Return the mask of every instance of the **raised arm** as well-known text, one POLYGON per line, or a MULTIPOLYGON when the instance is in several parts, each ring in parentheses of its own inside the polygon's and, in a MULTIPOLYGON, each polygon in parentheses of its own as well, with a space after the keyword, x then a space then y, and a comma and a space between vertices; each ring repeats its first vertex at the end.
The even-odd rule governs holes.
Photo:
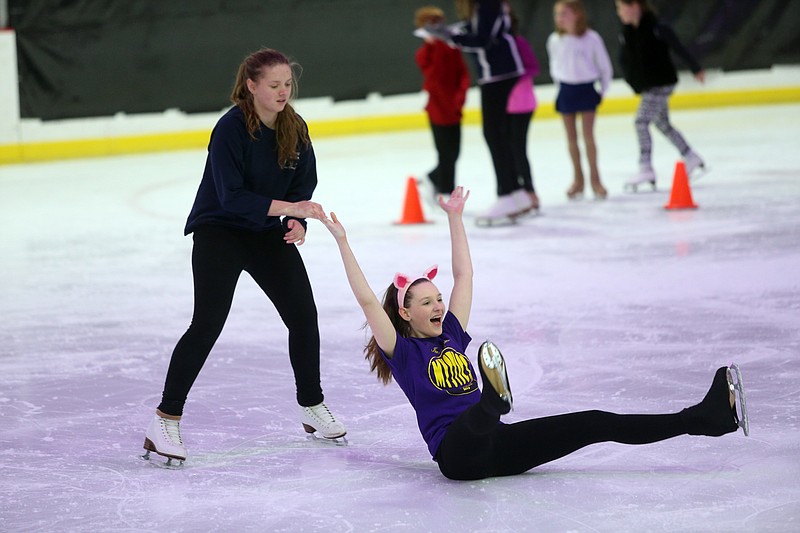
POLYGON ((322 221, 334 237, 337 243, 342 259, 349 284, 356 299, 363 311, 368 324, 378 345, 388 358, 393 356, 396 340, 396 331, 380 302, 370 287, 348 243, 345 230, 333 212, 331 212, 331 219, 323 218, 322 221))
POLYGON ((448 216, 448 221, 451 238, 451 256, 454 284, 449 303, 449 309, 458 319, 463 329, 467 329, 471 309, 473 285, 473 268, 465 228, 463 222, 463 210, 465 203, 469 196, 469 192, 464 193, 463 187, 459 186, 454 190, 449 199, 445 202, 443 198, 439 197, 439 204, 448 216))

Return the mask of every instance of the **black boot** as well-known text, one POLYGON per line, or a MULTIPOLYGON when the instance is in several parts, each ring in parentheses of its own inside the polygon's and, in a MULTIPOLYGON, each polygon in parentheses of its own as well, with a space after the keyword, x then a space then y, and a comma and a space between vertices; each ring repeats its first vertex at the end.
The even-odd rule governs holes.
POLYGON ((739 427, 735 408, 730 405, 730 390, 727 367, 722 367, 717 370, 710 389, 702 401, 698 404, 682 410, 681 415, 688 434, 693 435, 719 436, 736 431, 739 427))

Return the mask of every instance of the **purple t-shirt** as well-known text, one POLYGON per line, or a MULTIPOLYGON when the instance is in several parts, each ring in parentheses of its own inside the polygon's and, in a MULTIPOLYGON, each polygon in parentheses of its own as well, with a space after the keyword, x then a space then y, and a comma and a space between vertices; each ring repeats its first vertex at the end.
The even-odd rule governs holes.
POLYGON ((476 373, 469 360, 464 354, 471 338, 463 329, 455 316, 448 311, 443 320, 442 336, 429 338, 405 338, 398 334, 393 356, 391 360, 381 351, 391 370, 394 378, 416 411, 418 426, 432 456, 435 455, 449 425, 465 410, 479 401, 480 395, 476 373))

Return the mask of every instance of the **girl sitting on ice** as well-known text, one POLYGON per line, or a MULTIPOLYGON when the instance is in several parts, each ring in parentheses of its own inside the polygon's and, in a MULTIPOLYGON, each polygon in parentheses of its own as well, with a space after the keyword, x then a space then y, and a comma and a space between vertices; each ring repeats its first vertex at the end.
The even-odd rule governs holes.
POLYGON ((416 412, 419 429, 443 475, 451 479, 464 480, 519 474, 542 464, 567 455, 589 444, 610 441, 628 444, 646 444, 686 434, 718 436, 737 431, 740 419, 735 406, 735 391, 739 391, 742 410, 742 425, 747 433, 741 378, 736 366, 718 368, 706 397, 698 404, 673 414, 641 415, 622 415, 596 410, 565 414, 507 424, 500 423, 500 417, 512 409, 512 397, 503 357, 495 345, 487 341, 478 350, 478 368, 482 378, 483 390, 479 388, 474 368, 466 354, 471 337, 466 331, 471 309, 473 268, 461 213, 469 194, 457 187, 447 201, 440 197, 439 204, 447 214, 451 239, 452 267, 454 282, 448 309, 444 305, 441 293, 433 283, 438 268, 433 267, 417 278, 397 273, 381 304, 368 284, 349 245, 345 229, 334 213, 323 221, 336 240, 350 285, 373 334, 365 349, 366 357, 379 378, 386 384, 394 377, 416 412))

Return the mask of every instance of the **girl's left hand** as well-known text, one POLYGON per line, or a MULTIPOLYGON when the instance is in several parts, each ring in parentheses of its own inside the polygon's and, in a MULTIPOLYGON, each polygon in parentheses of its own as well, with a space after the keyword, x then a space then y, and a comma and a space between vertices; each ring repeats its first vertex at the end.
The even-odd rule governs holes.
POLYGON ((284 238, 287 244, 297 244, 298 246, 303 244, 305 239, 305 229, 299 221, 291 218, 287 223, 289 230, 285 233, 284 238))
POLYGON ((438 201, 441 208, 449 214, 452 213, 462 214, 464 206, 469 196, 469 191, 464 191, 463 186, 458 186, 446 201, 443 196, 438 196, 438 201))

